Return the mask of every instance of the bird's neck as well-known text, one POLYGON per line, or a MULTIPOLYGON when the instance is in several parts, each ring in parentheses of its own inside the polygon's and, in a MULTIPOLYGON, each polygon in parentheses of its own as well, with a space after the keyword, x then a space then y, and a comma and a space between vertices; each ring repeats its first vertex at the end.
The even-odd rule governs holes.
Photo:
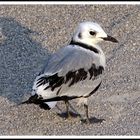
POLYGON ((72 40, 70 43, 70 45, 77 45, 81 47, 94 52, 95 53, 99 53, 99 50, 97 48, 90 45, 88 45, 85 43, 81 42, 77 42, 72 40))
POLYGON ((97 58, 98 56, 100 60, 100 64, 105 68, 106 63, 105 56, 101 48, 99 47, 101 46, 95 45, 87 45, 87 44, 83 42, 79 42, 72 40, 70 43, 70 45, 77 45, 81 47, 91 51, 95 53, 97 56, 97 58))
POLYGON ((103 51, 100 47, 101 46, 96 45, 96 47, 100 53, 99 55, 100 59, 100 65, 101 63, 105 70, 106 63, 106 60, 105 55, 103 51))

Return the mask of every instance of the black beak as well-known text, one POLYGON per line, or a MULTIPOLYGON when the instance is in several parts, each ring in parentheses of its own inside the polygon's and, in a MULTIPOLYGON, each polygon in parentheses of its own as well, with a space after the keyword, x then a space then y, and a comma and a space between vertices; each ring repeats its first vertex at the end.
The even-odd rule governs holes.
POLYGON ((118 43, 118 41, 114 38, 108 35, 107 37, 103 38, 102 39, 106 41, 110 41, 116 43, 118 43))

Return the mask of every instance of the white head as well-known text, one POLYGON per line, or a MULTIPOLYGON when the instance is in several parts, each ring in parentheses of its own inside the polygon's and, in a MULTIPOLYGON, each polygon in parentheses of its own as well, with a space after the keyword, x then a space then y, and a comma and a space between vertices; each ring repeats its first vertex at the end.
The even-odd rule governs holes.
POLYGON ((75 33, 73 37, 73 41, 87 44, 88 45, 94 46, 99 42, 103 41, 103 40, 107 41, 118 42, 116 39, 110 36, 108 36, 100 26, 99 24, 92 22, 83 22, 79 24, 78 28, 77 28, 75 33))

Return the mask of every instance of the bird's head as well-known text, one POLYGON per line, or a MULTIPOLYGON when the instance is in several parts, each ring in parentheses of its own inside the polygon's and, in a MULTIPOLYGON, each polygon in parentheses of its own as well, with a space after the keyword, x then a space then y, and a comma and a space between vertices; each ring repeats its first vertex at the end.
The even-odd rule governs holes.
POLYGON ((77 28, 75 33, 73 37, 73 41, 83 43, 85 43, 89 45, 93 46, 102 41, 109 41, 117 43, 118 41, 114 38, 106 34, 99 24, 92 22, 83 22, 79 24, 78 28, 77 28))

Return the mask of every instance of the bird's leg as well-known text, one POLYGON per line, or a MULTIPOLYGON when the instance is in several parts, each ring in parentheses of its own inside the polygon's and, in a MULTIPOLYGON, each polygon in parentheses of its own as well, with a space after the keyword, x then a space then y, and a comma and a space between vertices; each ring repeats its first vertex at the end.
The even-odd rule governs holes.
POLYGON ((66 109, 67 117, 68 118, 70 118, 71 114, 70 116, 69 108, 69 104, 68 100, 65 100, 66 109))
POLYGON ((87 97, 83 97, 79 99, 78 105, 82 105, 80 104, 84 105, 84 111, 86 115, 86 119, 82 119, 84 118, 80 115, 79 116, 82 123, 89 123, 90 121, 88 113, 88 98, 87 97))
POLYGON ((86 104, 84 104, 84 107, 86 115, 86 122, 89 123, 90 123, 90 121, 88 113, 88 105, 86 104))

